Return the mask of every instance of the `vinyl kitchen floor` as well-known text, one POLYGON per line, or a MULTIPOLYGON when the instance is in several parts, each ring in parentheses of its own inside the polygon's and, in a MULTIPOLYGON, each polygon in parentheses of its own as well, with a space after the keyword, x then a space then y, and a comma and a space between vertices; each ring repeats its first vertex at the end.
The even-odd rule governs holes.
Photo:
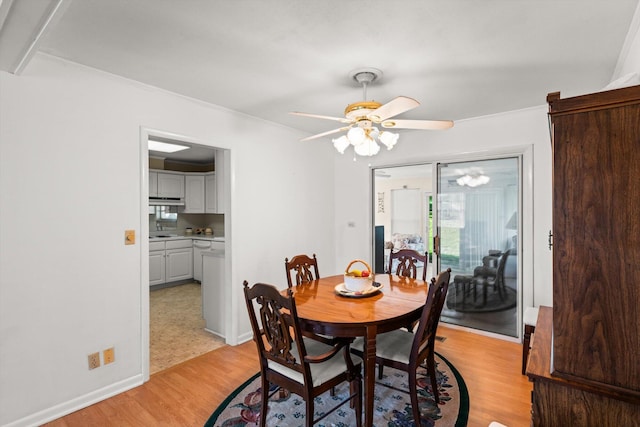
POLYGON ((204 330, 205 323, 202 317, 201 285, 197 283, 188 283, 182 285, 150 291, 150 375, 225 345, 222 339, 209 333, 204 330))

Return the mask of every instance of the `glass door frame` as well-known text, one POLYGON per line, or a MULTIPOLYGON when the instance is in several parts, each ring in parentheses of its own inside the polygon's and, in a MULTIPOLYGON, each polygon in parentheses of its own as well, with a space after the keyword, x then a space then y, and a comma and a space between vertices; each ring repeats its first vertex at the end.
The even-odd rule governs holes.
MULTIPOLYGON (((371 258, 375 252, 374 234, 375 230, 375 211, 377 200, 375 192, 375 171, 379 169, 430 164, 432 168, 433 222, 434 226, 438 223, 438 164, 468 162, 513 157, 518 157, 520 161, 520 184, 518 200, 519 206, 519 235, 517 243, 518 256, 517 261, 518 302, 517 317, 517 323, 518 337, 511 337, 490 332, 453 325, 447 325, 455 328, 468 329, 473 332, 510 341, 521 342, 523 333, 522 319, 524 307, 534 306, 534 275, 533 264, 534 256, 533 233, 533 198, 534 194, 533 181, 533 145, 522 145, 500 149, 477 153, 468 153, 457 155, 440 156, 436 158, 426 158, 405 163, 370 165, 370 214, 371 258)), ((433 267, 434 271, 439 271, 441 263, 439 254, 435 253, 435 242, 432 242, 434 246, 433 267)), ((434 241, 436 236, 434 231, 434 241)))

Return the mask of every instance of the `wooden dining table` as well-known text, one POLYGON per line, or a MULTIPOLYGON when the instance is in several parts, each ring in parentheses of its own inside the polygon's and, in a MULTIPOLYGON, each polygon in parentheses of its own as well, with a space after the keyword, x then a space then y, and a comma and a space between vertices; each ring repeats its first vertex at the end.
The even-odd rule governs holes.
POLYGON ((364 296, 343 296, 336 293, 336 287, 343 284, 344 276, 340 275, 321 278, 293 288, 298 316, 301 326, 305 331, 337 337, 364 337, 364 422, 367 427, 373 426, 375 378, 376 335, 406 326, 419 319, 423 307, 426 301, 429 283, 421 280, 386 274, 376 274, 374 280, 382 286, 378 292, 364 296))

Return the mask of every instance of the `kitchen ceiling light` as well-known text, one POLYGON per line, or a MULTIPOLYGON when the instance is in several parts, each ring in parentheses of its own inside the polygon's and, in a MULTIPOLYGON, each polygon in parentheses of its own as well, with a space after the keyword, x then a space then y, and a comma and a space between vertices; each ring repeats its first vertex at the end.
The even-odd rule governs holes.
POLYGON ((151 151, 156 151, 168 153, 172 153, 188 149, 191 147, 176 144, 168 143, 152 140, 148 140, 148 149, 151 151))

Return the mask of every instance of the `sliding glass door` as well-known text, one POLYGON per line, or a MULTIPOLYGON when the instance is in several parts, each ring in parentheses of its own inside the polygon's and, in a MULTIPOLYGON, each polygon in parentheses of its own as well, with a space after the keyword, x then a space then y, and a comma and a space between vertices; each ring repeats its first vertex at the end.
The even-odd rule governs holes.
POLYGON ((389 253, 401 249, 412 249, 430 256, 426 267, 429 279, 445 268, 452 268, 451 282, 441 321, 513 337, 518 337, 518 306, 519 302, 518 249, 521 161, 518 156, 487 160, 412 165, 374 169, 373 208, 375 273, 388 272, 389 253))
POLYGON ((441 321, 515 337, 518 337, 517 312, 519 299, 519 289, 517 269, 518 261, 518 242, 520 186, 519 157, 442 164, 438 164, 437 193, 438 200, 436 249, 439 261, 439 270, 452 268, 452 281, 441 321))

